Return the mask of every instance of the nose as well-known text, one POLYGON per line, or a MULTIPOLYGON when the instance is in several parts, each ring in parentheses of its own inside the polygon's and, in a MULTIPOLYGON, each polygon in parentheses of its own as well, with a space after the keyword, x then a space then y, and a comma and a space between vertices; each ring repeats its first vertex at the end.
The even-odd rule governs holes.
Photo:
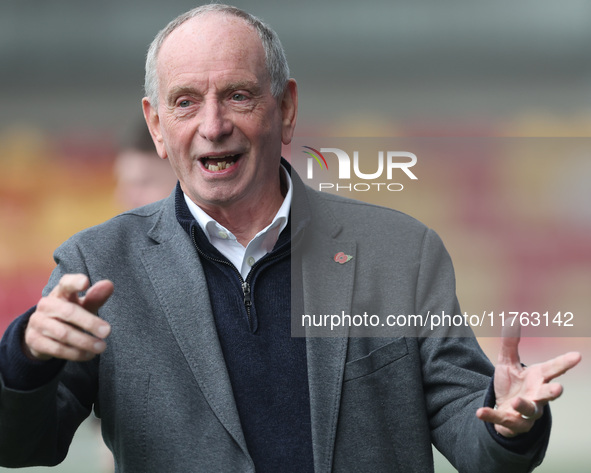
POLYGON ((201 114, 201 121, 199 125, 199 134, 208 141, 217 142, 221 140, 232 133, 233 126, 232 122, 226 114, 222 105, 216 100, 210 100, 202 105, 201 114))

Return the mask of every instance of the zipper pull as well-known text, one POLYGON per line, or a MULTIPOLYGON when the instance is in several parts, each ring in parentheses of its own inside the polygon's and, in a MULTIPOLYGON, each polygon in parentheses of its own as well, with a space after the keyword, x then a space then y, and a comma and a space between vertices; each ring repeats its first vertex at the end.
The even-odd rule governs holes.
POLYGON ((248 282, 244 281, 242 284, 242 288, 244 297, 244 303, 247 309, 250 307, 251 303, 251 293, 250 286, 248 282))

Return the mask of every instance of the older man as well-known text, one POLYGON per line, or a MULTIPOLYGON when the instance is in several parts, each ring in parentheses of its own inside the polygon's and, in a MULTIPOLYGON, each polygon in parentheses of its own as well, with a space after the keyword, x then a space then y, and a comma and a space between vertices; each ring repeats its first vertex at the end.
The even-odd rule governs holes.
POLYGON ((73 433, 92 408, 103 421, 103 433, 120 472, 288 472, 371 471, 432 472, 431 441, 463 472, 526 472, 541 461, 548 440, 550 420, 546 404, 560 395, 561 385, 548 382, 578 363, 580 355, 570 354, 524 369, 519 362, 516 338, 505 338, 493 384, 493 369, 472 338, 291 338, 291 310, 333 310, 366 304, 396 313, 457 312, 452 265, 438 237, 417 221, 396 212, 313 192, 281 159, 281 144, 291 142, 297 115, 297 90, 276 35, 258 20, 233 7, 208 4, 173 20, 155 39, 148 54, 143 111, 160 157, 170 160, 180 183, 167 200, 128 212, 73 237, 55 252, 56 268, 38 305, 15 321, 2 340, 0 363, 3 381, 0 402, 0 460, 6 465, 56 464, 65 457, 73 433), (354 256, 350 263, 336 264, 333 256, 340 251, 354 256), (393 264, 383 264, 382 254, 392 254, 393 264), (394 264, 406 278, 393 277, 394 264))

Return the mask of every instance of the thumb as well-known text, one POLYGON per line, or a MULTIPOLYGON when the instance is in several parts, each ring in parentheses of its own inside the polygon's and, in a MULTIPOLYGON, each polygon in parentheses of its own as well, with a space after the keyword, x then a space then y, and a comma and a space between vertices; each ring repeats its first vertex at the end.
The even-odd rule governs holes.
POLYGON ((112 282, 108 280, 100 280, 88 289, 84 297, 81 302, 82 307, 88 311, 94 313, 96 313, 101 306, 107 301, 114 291, 114 286, 112 282))
POLYGON ((519 319, 516 316, 511 319, 504 320, 501 337, 501 347, 498 358, 498 364, 519 365, 520 361, 518 346, 520 341, 521 331, 521 327, 519 319))

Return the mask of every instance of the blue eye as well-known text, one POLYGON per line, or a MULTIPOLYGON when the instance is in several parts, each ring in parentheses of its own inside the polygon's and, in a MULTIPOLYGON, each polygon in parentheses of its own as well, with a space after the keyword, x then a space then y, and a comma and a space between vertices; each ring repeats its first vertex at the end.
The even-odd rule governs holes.
POLYGON ((236 93, 232 95, 232 100, 237 101, 242 101, 246 99, 246 96, 242 94, 236 93))
POLYGON ((184 108, 185 108, 191 105, 191 102, 188 100, 183 100, 178 103, 179 107, 184 108))

